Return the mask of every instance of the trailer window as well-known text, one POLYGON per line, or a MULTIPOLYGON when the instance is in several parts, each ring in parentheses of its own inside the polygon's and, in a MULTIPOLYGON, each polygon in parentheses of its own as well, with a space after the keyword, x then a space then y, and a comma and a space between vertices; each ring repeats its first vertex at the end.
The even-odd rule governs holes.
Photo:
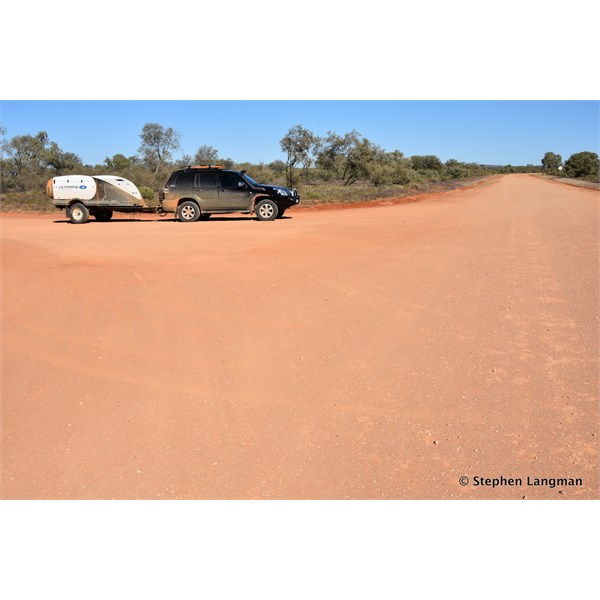
POLYGON ((202 173, 198 175, 198 187, 216 187, 216 173, 202 173))
POLYGON ((186 187, 192 187, 194 183, 195 174, 193 171, 188 173, 182 173, 178 176, 177 181, 177 186, 186 187))

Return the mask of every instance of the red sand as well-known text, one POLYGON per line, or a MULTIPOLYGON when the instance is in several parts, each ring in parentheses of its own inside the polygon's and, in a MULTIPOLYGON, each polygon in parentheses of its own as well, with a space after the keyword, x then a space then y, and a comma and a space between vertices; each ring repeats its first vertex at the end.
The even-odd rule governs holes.
POLYGON ((598 192, 553 184, 527 175, 510 175, 470 188, 434 195, 422 202, 345 210, 290 210, 288 218, 266 224, 238 215, 188 225, 156 217, 72 226, 61 213, 48 217, 2 217, 2 498, 414 498, 598 498, 598 192), (527 486, 527 478, 582 479, 579 485, 527 486), (475 477, 522 479, 517 485, 474 486, 475 477))

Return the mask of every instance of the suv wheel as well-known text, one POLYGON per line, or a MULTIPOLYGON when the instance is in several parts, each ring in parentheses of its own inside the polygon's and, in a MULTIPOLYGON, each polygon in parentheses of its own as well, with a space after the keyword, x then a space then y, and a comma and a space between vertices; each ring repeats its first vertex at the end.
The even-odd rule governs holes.
POLYGON ((267 221, 274 220, 277 216, 278 212, 278 208, 275 202, 268 199, 264 199, 257 203, 255 207, 255 212, 257 219, 263 221, 267 221))
POLYGON ((191 201, 187 201, 178 206, 177 212, 177 216, 180 222, 194 222, 198 220, 200 216, 200 211, 198 205, 191 201))
POLYGON ((83 224, 87 222, 89 218, 89 211, 83 204, 79 203, 75 203, 67 208, 67 216, 72 224, 83 224))

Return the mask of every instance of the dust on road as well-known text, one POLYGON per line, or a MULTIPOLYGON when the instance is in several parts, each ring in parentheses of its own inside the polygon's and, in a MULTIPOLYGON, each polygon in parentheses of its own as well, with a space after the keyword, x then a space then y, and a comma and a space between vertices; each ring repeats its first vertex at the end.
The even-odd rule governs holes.
POLYGON ((264 224, 239 215, 190 224, 155 218, 73 226, 58 211, 54 217, 2 218, 2 498, 208 498, 299 499, 598 498, 598 192, 550 183, 531 176, 513 175, 417 203, 339 211, 289 211, 289 218, 264 224), (475 485, 479 478, 520 478, 521 484, 475 485))

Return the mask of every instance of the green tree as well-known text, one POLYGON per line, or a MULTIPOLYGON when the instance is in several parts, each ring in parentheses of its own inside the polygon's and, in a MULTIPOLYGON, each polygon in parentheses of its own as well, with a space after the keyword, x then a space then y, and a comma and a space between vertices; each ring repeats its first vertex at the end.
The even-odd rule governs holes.
POLYGON ((82 169, 81 160, 76 154, 64 151, 54 142, 50 141, 45 131, 41 131, 34 135, 20 135, 2 143, 2 179, 3 187, 21 191, 30 190, 42 187, 49 177, 82 169))
POLYGON ((120 153, 118 153, 109 158, 110 157, 105 158, 104 162, 109 170, 114 171, 119 173, 123 173, 129 169, 137 162, 136 157, 127 157, 120 153))
POLYGON ((559 167, 561 167, 563 163, 561 155, 551 152, 546 152, 544 156, 541 161, 543 168, 545 173, 550 174, 559 174, 559 167))
POLYGON ((590 179, 596 181, 599 179, 599 170, 600 170, 598 154, 588 151, 583 151, 570 156, 565 163, 566 174, 570 177, 590 179))
POLYGON ((69 152, 65 152, 54 142, 50 142, 48 146, 46 147, 42 156, 43 161, 46 167, 50 167, 56 175, 64 174, 68 172, 73 172, 82 166, 81 159, 76 154, 69 152))
POLYGON ((411 157, 412 167, 416 170, 421 172, 428 171, 443 171, 443 165, 440 159, 436 156, 432 155, 428 155, 420 156, 416 155, 411 157))
POLYGON ((140 134, 141 144, 138 150, 142 155, 144 162, 153 170, 155 175, 157 175, 162 166, 168 162, 172 157, 172 153, 180 148, 180 141, 181 137, 180 133, 170 127, 165 129, 161 124, 153 123, 148 123, 144 125, 140 134))
POLYGON ((419 178, 418 173, 412 168, 412 164, 410 160, 404 156, 402 152, 396 150, 386 154, 386 161, 391 167, 391 178, 390 183, 395 184, 407 185, 419 178))
POLYGON ((450 159, 446 161, 445 165, 446 174, 448 179, 458 179, 463 178, 467 176, 468 170, 467 165, 455 159, 450 159))
POLYGON ((367 139, 357 135, 350 147, 347 155, 344 185, 350 185, 360 179, 370 179, 374 169, 384 161, 384 154, 380 147, 374 144, 367 139))
POLYGON ((286 134, 280 141, 281 150, 286 154, 288 185, 293 188, 294 182, 293 174, 295 169, 298 165, 302 165, 304 172, 312 165, 314 152, 319 142, 319 138, 309 130, 300 125, 296 125, 288 130, 286 134))
POLYGON ((194 165, 195 163, 191 155, 187 154, 183 154, 179 159, 175 160, 172 164, 174 168, 180 169, 185 168, 189 166, 194 165))
POLYGON ((316 163, 318 167, 323 173, 327 174, 339 184, 346 186, 350 185, 360 179, 367 179, 378 185, 389 182, 393 176, 390 164, 396 154, 402 159, 402 152, 387 154, 381 149, 354 129, 342 136, 334 132, 330 131, 325 139, 321 141, 316 163))
POLYGON ((43 157, 48 141, 48 136, 46 132, 40 131, 36 136, 28 135, 15 136, 9 141, 4 143, 2 147, 3 153, 8 157, 7 161, 9 172, 15 179, 20 180, 21 186, 25 184, 23 179, 24 175, 38 172, 44 168, 43 161, 43 157))
POLYGON ((347 154, 349 151, 355 135, 359 135, 355 130, 342 136, 330 130, 322 143, 320 150, 317 156, 317 163, 318 167, 331 174, 340 184, 343 180, 347 154))
POLYGON ((285 162, 280 160, 275 160, 267 165, 269 168, 279 176, 281 176, 285 175, 286 169, 287 167, 285 162))
POLYGON ((201 145, 195 154, 193 160, 195 165, 204 165, 217 164, 219 161, 219 153, 217 149, 211 146, 207 145, 201 145))

